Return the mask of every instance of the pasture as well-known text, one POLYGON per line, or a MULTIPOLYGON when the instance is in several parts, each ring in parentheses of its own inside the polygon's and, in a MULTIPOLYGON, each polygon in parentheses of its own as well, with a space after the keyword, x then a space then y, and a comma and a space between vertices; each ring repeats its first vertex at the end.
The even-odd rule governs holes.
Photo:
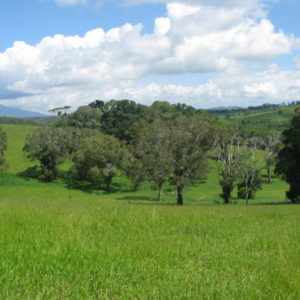
POLYGON ((176 195, 173 187, 166 187, 162 204, 155 201, 156 193, 146 183, 135 193, 129 192, 129 182, 121 177, 114 179, 115 193, 106 193, 100 190, 85 191, 69 186, 62 180, 52 183, 44 183, 16 175, 34 164, 26 159, 22 152, 25 135, 36 127, 3 124, 3 128, 8 134, 9 147, 6 155, 11 167, 0 175, 0 299, 300 299, 300 206, 287 204, 284 198, 286 184, 277 178, 273 184, 264 184, 262 190, 257 192, 257 196, 247 207, 242 200, 233 199, 233 205, 223 206, 219 197, 220 190, 215 167, 204 182, 196 182, 187 189, 185 196, 186 207, 174 207, 176 195))

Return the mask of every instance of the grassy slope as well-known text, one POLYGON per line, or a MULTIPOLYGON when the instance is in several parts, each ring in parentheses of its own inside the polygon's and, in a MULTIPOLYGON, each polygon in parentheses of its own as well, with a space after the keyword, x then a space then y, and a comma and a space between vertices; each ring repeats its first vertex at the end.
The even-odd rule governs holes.
MULTIPOLYGON (((9 135, 9 145, 8 158, 12 168, 1 175, 0 198, 0 299, 7 299, 199 299, 298 299, 300 295, 300 262, 298 258, 300 254, 299 240, 300 236, 300 207, 292 205, 228 205, 211 205, 218 201, 218 189, 215 169, 210 173, 205 184, 196 184, 188 189, 186 195, 188 205, 182 208, 166 205, 160 205, 153 201, 155 194, 147 185, 137 193, 120 192, 106 195, 101 192, 87 193, 65 187, 63 183, 46 184, 18 177, 14 174, 31 165, 21 154, 25 134, 31 131, 32 127, 4 126, 9 135)), ((273 185, 265 185, 252 204, 280 202, 284 199, 285 184, 277 179, 273 185)), ((172 188, 165 193, 165 204, 174 203, 175 192, 172 188)), ((129 183, 119 178, 116 183, 124 183, 124 190, 129 183)))
POLYGON ((247 115, 241 113, 233 115, 228 119, 221 117, 227 124, 240 124, 243 131, 249 133, 253 132, 254 135, 259 135, 264 136, 268 134, 272 129, 281 130, 285 129, 288 125, 293 115, 295 107, 282 107, 282 108, 264 112, 260 112, 247 115), (281 114, 278 113, 279 109, 283 113, 281 114))

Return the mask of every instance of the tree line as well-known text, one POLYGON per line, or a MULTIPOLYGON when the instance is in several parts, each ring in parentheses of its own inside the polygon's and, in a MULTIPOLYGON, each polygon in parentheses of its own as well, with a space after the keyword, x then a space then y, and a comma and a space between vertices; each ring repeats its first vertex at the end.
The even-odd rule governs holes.
MULTIPOLYGON (((187 186, 195 180, 205 179, 212 161, 216 161, 222 200, 226 203, 230 203, 233 190, 237 188, 238 197, 247 200, 252 199, 261 185, 261 171, 266 168, 270 184, 274 172, 284 177, 291 186, 286 196, 294 202, 298 202, 300 195, 299 181, 300 175, 300 110, 297 108, 289 129, 285 130, 282 135, 275 131, 271 132, 266 139, 255 137, 247 139, 241 137, 237 131, 229 131, 220 124, 217 119, 201 110, 182 104, 173 105, 166 102, 156 101, 149 107, 126 100, 118 101, 114 100, 107 102, 96 100, 87 106, 79 107, 73 114, 59 113, 60 120, 56 127, 42 127, 28 135, 23 150, 31 161, 39 161, 39 167, 34 169, 39 179, 48 182, 57 179, 59 166, 69 157, 72 161, 72 166, 69 172, 71 178, 78 181, 94 183, 100 182, 104 184, 106 190, 110 191, 113 179, 119 172, 131 180, 133 190, 137 190, 142 182, 152 182, 158 192, 158 200, 162 200, 163 190, 166 183, 174 185, 177 191, 177 205, 184 205, 184 192, 187 186)), ((0 130, 0 166, 7 167, 4 155, 7 145, 6 134, 0 130)))

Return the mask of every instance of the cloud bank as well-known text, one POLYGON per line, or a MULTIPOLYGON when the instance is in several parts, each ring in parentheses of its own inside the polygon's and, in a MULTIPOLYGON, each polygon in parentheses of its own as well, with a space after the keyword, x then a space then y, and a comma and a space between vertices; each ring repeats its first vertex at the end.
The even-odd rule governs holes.
MULTIPOLYGON (((0 98, 4 104, 18 105, 24 108, 45 112, 49 108, 63 104, 75 107, 89 102, 95 99, 128 98, 144 103, 149 103, 158 99, 174 102, 181 101, 200 107, 205 106, 260 103, 264 101, 281 102, 286 98, 299 100, 299 69, 295 67, 293 71, 283 71, 273 65, 263 71, 249 71, 244 66, 269 62, 281 55, 288 54, 299 44, 297 39, 280 31, 276 32, 272 23, 265 17, 259 18, 249 15, 248 5, 254 1, 219 0, 214 2, 220 4, 229 4, 234 7, 203 5, 208 2, 191 0, 189 5, 183 2, 167 3, 167 15, 154 20, 155 26, 152 34, 142 34, 143 24, 128 24, 105 31, 100 28, 88 32, 83 36, 68 36, 58 35, 43 38, 37 45, 29 45, 24 42, 15 42, 13 46, 0 54, 0 98), (193 74, 202 74, 211 72, 218 75, 204 83, 191 86, 184 86, 180 84, 159 85, 159 78, 170 75, 183 74, 192 78, 193 74), (139 80, 150 77, 155 79, 149 84, 140 85, 139 80)), ((75 4, 76 0, 55 0, 63 4, 75 4)))

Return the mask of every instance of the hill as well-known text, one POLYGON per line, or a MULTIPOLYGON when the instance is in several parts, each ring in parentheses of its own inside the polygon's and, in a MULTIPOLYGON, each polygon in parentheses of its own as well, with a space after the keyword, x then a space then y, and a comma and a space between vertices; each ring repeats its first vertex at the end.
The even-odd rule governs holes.
POLYGON ((25 110, 13 107, 9 107, 1 105, 0 106, 0 117, 4 117, 23 118, 36 118, 45 117, 49 117, 49 115, 47 115, 35 112, 25 110))
POLYGON ((259 136, 263 137, 269 134, 271 130, 276 130, 281 131, 285 129, 289 126, 291 119, 294 113, 295 106, 291 105, 278 108, 272 108, 264 111, 256 110, 245 110, 237 112, 232 112, 219 116, 220 120, 221 120, 230 127, 235 128, 237 127, 245 136, 259 136))

